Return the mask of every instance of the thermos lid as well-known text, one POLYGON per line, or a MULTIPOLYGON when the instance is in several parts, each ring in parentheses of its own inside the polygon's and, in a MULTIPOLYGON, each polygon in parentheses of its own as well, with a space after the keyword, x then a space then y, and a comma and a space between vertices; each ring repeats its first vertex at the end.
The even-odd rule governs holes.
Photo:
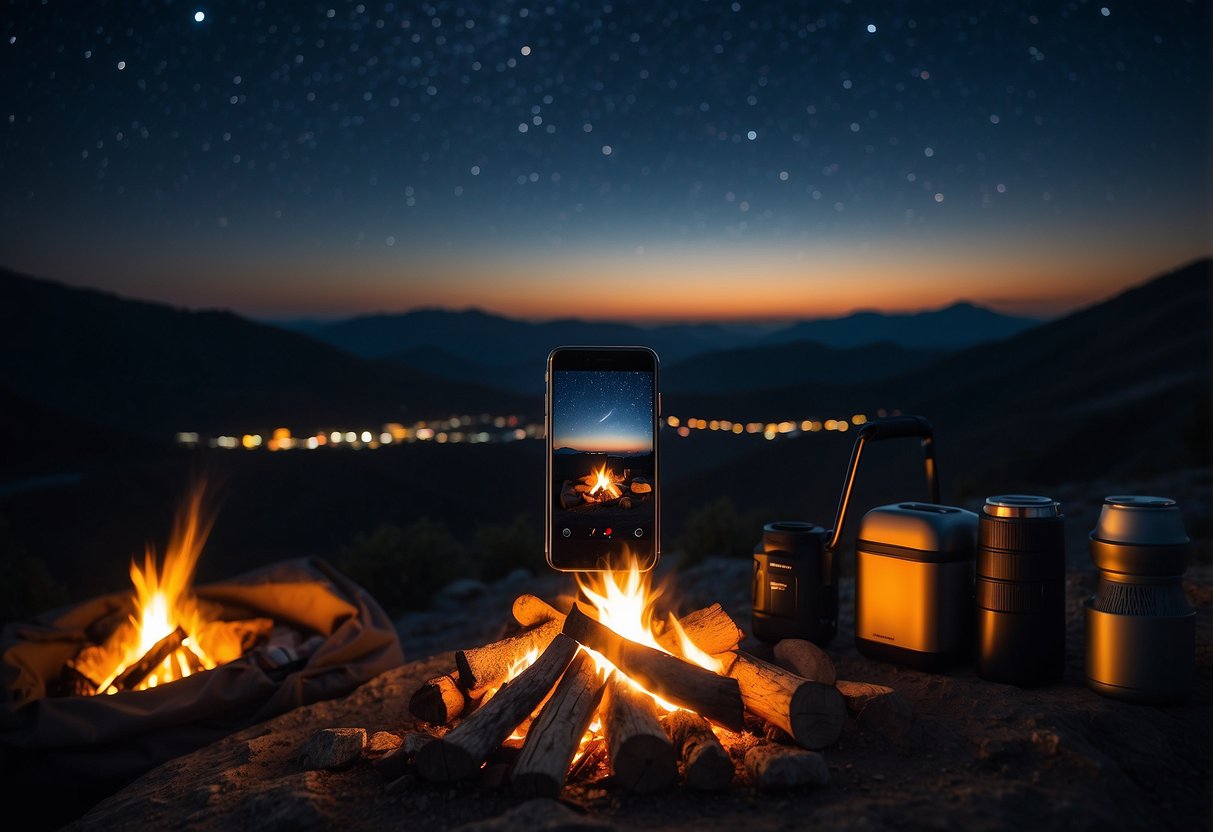
POLYGON ((944 561, 972 559, 978 524, 978 515, 965 509, 937 504, 907 502, 876 507, 867 512, 861 520, 858 532, 858 547, 870 552, 887 554, 926 561, 944 561))
POLYGON ((1055 517, 1060 515, 1060 504, 1051 498, 1043 496, 1016 494, 1009 494, 987 497, 982 511, 989 516, 1021 519, 1055 517))
POLYGON ((1092 536, 1097 539, 1115 543, 1126 543, 1149 546, 1183 545, 1189 543, 1180 510, 1175 500, 1166 497, 1146 496, 1110 496, 1105 499, 1092 536))

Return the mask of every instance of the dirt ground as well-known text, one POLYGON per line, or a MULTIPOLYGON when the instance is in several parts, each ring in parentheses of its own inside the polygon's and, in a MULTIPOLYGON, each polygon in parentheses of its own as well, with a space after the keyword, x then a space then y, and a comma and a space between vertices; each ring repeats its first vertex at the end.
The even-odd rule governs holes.
MULTIPOLYGON (((1062 684, 1032 690, 997 684, 979 678, 971 666, 942 674, 918 672, 860 657, 852 639, 853 582, 844 583, 840 634, 829 650, 841 678, 891 685, 913 705, 913 718, 888 724, 849 720, 839 741, 823 751, 831 775, 828 785, 766 792, 751 786, 738 757, 734 786, 720 793, 695 792, 681 785, 653 796, 634 795, 612 785, 609 772, 566 786, 560 800, 518 800, 506 790, 474 781, 441 787, 410 777, 389 786, 366 760, 339 771, 305 771, 298 756, 301 745, 320 727, 356 727, 400 733, 421 728, 408 713, 408 698, 422 682, 453 667, 452 645, 387 672, 343 699, 307 706, 162 765, 66 827, 75 831, 94 828, 227 830, 233 828, 285 829, 570 830, 580 829, 773 830, 818 827, 845 829, 1209 829, 1213 818, 1213 565, 1189 569, 1185 588, 1198 613, 1196 692, 1186 704, 1162 707, 1130 704, 1100 696, 1083 686, 1081 602, 1095 586, 1093 573, 1070 574, 1066 672, 1062 684)), ((677 577, 681 612, 719 599, 748 633, 749 561, 713 559, 677 577)), ((476 606, 500 616, 480 625, 481 632, 453 628, 447 637, 470 639, 454 646, 473 646, 510 629, 509 600, 526 590, 552 599, 569 586, 556 576, 514 576, 497 588, 451 590, 477 593, 476 606)), ((434 611, 401 622, 406 656, 419 656, 441 643, 442 598, 434 611)), ((771 648, 747 638, 742 648, 769 657, 771 648)))

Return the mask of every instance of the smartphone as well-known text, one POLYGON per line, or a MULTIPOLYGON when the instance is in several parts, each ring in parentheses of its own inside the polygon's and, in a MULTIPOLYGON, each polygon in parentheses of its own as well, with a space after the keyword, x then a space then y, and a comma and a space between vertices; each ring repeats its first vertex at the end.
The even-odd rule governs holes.
POLYGON ((559 571, 597 571, 630 567, 634 562, 643 572, 652 569, 660 558, 658 442, 660 418, 659 410, 658 357, 652 349, 640 346, 561 346, 551 351, 547 360, 545 414, 547 461, 545 547, 549 566, 559 571))

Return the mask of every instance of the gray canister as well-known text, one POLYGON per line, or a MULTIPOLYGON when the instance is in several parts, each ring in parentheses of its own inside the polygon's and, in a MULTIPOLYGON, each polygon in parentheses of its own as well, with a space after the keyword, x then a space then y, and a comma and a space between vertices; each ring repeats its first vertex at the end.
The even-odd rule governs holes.
POLYGON ((1084 602, 1085 624, 1084 672, 1088 686, 1101 694, 1139 703, 1180 702, 1189 696, 1193 687, 1195 660, 1195 612, 1189 604, 1181 584, 1189 553, 1189 542, 1177 503, 1170 498, 1145 496, 1110 496, 1105 499, 1095 528, 1088 536, 1092 562, 1101 571, 1096 593, 1084 602))

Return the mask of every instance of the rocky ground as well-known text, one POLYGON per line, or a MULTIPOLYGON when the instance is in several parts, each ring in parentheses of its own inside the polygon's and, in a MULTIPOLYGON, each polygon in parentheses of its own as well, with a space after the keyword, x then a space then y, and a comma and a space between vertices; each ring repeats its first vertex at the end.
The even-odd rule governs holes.
MULTIPOLYGON (((307 770, 303 746, 321 728, 350 727, 401 734, 419 728, 408 712, 409 695, 425 680, 453 668, 453 649, 487 643, 511 630, 510 603, 522 591, 552 599, 573 589, 562 575, 516 573, 493 587, 464 582, 449 586, 431 610, 400 620, 407 663, 380 676, 345 698, 304 707, 165 764, 98 805, 67 829, 276 829, 572 830, 577 829, 770 830, 816 826, 860 830, 888 828, 1045 829, 1210 828, 1213 818, 1213 565, 1190 568, 1185 589, 1198 612, 1197 691, 1187 704, 1164 707, 1133 705, 1102 697, 1082 685, 1082 602, 1094 585, 1093 573, 1076 571, 1069 578, 1068 661, 1064 683, 1031 691, 984 681, 969 666, 943 675, 918 672, 862 658, 852 642, 853 581, 844 583, 841 632, 830 650, 840 677, 891 685, 913 705, 913 717, 903 723, 866 725, 850 720, 839 742, 824 751, 831 782, 823 786, 764 792, 750 785, 741 764, 733 788, 713 795, 683 788, 643 797, 613 788, 609 777, 567 787, 560 800, 523 800, 475 781, 441 788, 407 777, 390 785, 365 758, 339 770, 307 770)), ((714 559, 679 573, 668 563, 657 577, 680 612, 720 601, 748 633, 750 560, 714 559)), ((747 638, 742 647, 768 657, 771 648, 747 638)))

